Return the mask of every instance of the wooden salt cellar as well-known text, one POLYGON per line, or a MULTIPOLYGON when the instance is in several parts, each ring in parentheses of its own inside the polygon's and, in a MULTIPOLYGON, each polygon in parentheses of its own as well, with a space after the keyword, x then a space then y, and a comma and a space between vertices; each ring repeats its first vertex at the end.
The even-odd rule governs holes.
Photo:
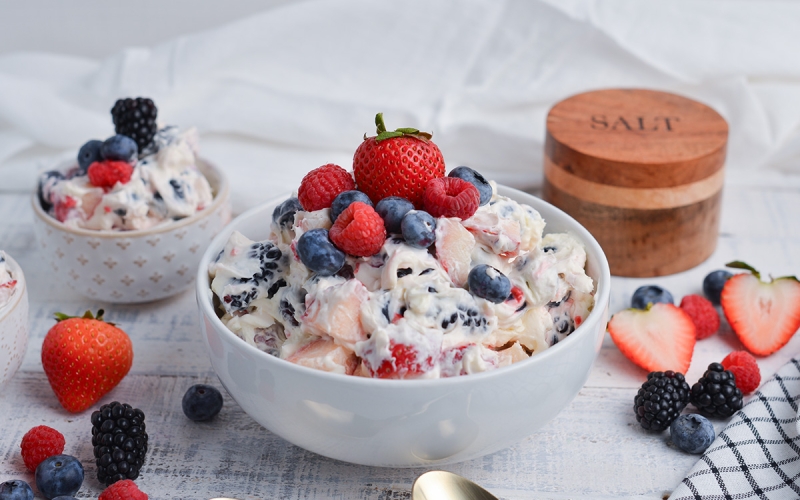
POLYGON ((716 111, 701 103, 674 94, 640 89, 609 89, 589 92, 573 96, 556 104, 548 113, 544 165, 544 198, 572 216, 594 235, 607 255, 612 274, 621 276, 644 277, 672 274, 694 267, 712 255, 717 242, 728 130, 727 123, 716 111))

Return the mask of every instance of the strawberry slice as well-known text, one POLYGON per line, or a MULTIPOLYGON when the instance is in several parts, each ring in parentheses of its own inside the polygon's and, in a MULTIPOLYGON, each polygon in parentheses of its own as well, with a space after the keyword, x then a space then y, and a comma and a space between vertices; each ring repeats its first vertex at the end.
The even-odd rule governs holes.
POLYGON ((648 372, 670 370, 684 374, 688 370, 696 340, 695 326, 690 317, 682 310, 672 304, 662 303, 655 303, 646 310, 634 309, 627 309, 614 314, 608 324, 608 330, 612 339, 622 353, 631 361, 648 372))
POLYGON ((749 265, 739 261, 727 263, 727 267, 750 271, 735 275, 726 282, 721 295, 721 303, 723 311, 734 332, 748 351, 759 356, 766 356, 783 347, 800 328, 800 283, 796 277, 788 276, 772 279, 768 282, 762 281, 760 273, 749 265))

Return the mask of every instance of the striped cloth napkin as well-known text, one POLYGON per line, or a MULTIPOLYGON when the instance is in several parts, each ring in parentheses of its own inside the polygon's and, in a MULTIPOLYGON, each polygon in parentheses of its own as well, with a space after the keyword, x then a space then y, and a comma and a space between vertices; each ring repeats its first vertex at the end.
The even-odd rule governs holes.
POLYGON ((800 498, 800 419, 798 415, 798 401, 800 397, 800 358, 794 358, 780 369, 731 420, 672 494, 668 500, 702 500, 756 499, 775 500, 800 498))

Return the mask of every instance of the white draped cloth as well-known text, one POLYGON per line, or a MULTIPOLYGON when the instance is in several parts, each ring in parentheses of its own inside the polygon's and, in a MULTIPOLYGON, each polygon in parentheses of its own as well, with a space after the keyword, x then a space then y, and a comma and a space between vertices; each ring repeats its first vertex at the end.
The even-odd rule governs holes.
POLYGON ((711 105, 730 122, 727 168, 728 182, 800 183, 800 2, 681 0, 658 1, 470 0, 406 0, 402 3, 361 0, 318 0, 286 5, 215 29, 174 39, 158 46, 130 48, 102 61, 44 53, 14 53, 0 56, 0 192, 33 190, 37 172, 53 166, 60 158, 72 156, 87 139, 102 139, 114 134, 109 111, 117 97, 146 96, 155 99, 163 123, 199 127, 202 154, 225 169, 231 181, 236 212, 295 188, 306 172, 329 161, 350 168, 354 151, 364 134, 374 134, 374 114, 383 111, 388 128, 411 127, 432 131, 449 168, 466 164, 505 184, 525 188, 540 184, 546 114, 553 103, 581 91, 612 87, 642 87, 679 93, 711 105))

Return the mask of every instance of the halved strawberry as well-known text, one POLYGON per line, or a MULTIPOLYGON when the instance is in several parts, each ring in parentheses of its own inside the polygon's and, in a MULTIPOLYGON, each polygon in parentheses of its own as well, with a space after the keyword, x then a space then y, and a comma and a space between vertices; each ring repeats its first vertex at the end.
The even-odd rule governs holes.
POLYGON ((796 277, 788 276, 772 279, 768 282, 762 281, 760 273, 749 265, 739 261, 727 263, 727 267, 750 271, 734 275, 726 282, 721 295, 721 303, 723 311, 734 332, 747 350, 756 355, 766 356, 783 347, 800 328, 800 283, 796 277))
POLYGON ((608 324, 608 330, 615 344, 628 359, 648 372, 671 370, 677 372, 686 373, 690 364, 696 340, 695 326, 690 317, 680 309, 672 304, 655 303, 646 310, 634 309, 627 309, 614 314, 608 324))

